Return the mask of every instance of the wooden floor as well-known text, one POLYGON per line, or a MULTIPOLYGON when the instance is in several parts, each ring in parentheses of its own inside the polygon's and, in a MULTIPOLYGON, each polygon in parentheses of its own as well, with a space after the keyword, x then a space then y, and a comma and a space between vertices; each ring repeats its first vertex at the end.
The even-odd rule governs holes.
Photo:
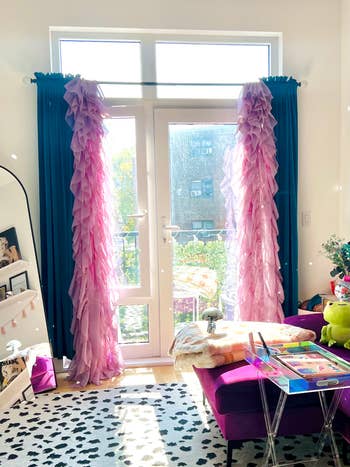
POLYGON ((185 382, 189 384, 195 380, 196 380, 196 375, 191 371, 182 371, 176 370, 172 364, 168 366, 164 366, 140 368, 133 368, 125 369, 122 374, 109 380, 104 380, 99 386, 89 385, 83 388, 76 386, 73 382, 67 381, 67 373, 58 373, 57 378, 58 386, 56 392, 65 392, 100 389, 108 389, 116 387, 135 385, 153 384, 157 384, 175 382, 185 382))

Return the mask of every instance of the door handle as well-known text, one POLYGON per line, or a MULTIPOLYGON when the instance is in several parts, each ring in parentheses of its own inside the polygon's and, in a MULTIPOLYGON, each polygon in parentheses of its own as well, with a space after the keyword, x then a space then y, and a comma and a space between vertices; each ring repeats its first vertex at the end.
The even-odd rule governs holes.
POLYGON ((180 230, 180 226, 177 225, 167 224, 164 223, 162 226, 163 231, 163 235, 162 235, 164 244, 165 243, 169 243, 172 241, 171 238, 171 232, 180 230))

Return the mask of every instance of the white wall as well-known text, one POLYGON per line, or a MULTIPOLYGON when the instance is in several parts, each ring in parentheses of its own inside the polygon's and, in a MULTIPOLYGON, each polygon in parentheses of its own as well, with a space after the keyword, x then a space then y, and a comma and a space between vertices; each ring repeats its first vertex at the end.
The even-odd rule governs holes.
POLYGON ((305 298, 317 292, 327 291, 329 264, 319 254, 320 244, 333 232, 338 232, 338 216, 339 194, 334 189, 338 183, 340 68, 340 0, 215 0, 172 0, 101 0, 97 2, 62 0, 58 2, 39 0, 30 3, 26 0, 15 0, 1 4, 0 33, 0 103, 2 115, 0 123, 0 162, 12 170, 21 178, 29 193, 36 234, 38 235, 38 179, 35 86, 23 84, 22 80, 25 75, 32 75, 33 71, 50 71, 48 26, 130 27, 144 28, 226 30, 239 31, 275 31, 283 33, 284 43, 283 69, 286 74, 309 83, 299 91, 300 150, 299 209, 311 212, 311 226, 300 228, 300 297, 305 298), (16 162, 8 157, 15 152, 19 157, 16 162))
POLYGON ((350 241, 350 163, 350 74, 350 57, 349 53, 350 47, 350 0, 342 0, 341 31, 341 96, 340 105, 341 127, 341 146, 340 169, 340 178, 342 187, 340 208, 339 215, 341 223, 340 227, 342 237, 350 241))

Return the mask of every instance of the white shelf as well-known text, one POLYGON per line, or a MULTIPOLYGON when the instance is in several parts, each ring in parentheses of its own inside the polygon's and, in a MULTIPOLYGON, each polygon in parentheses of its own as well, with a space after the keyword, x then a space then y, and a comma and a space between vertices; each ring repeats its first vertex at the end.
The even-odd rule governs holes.
POLYGON ((0 302, 0 311, 5 308, 9 308, 12 306, 19 306, 24 307, 28 305, 31 301, 37 297, 37 291, 36 291, 29 289, 18 294, 11 296, 4 300, 0 302))
POLYGON ((4 268, 0 268, 0 285, 3 280, 4 280, 8 281, 9 277, 11 277, 17 274, 26 270, 28 270, 29 266, 29 262, 24 260, 19 260, 15 262, 3 267, 4 268))

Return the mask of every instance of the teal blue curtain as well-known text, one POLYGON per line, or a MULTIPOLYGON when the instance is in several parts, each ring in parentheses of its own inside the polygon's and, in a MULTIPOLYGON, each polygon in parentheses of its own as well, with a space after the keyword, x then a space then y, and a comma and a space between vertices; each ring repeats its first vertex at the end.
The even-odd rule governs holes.
POLYGON ((296 314, 298 306, 298 247, 297 214, 298 166, 298 124, 297 101, 297 89, 300 84, 295 79, 286 77, 270 77, 262 80, 270 89, 272 96, 272 114, 278 122, 274 129, 276 141, 278 169, 276 180, 279 188, 275 200, 279 214, 278 224, 279 234, 278 240, 280 249, 279 253, 285 298, 283 308, 285 316, 296 314))
POLYGON ((38 150, 39 160, 40 227, 41 241, 41 269, 43 296, 46 312, 49 337, 52 344, 54 356, 60 358, 64 355, 70 358, 73 356, 73 337, 70 331, 72 319, 72 304, 68 291, 73 274, 72 243, 72 218, 73 196, 70 190, 70 183, 73 172, 73 155, 70 148, 72 137, 72 131, 65 119, 67 104, 63 98, 65 91, 65 84, 73 77, 65 77, 60 74, 49 74, 35 73, 37 88, 38 150))

